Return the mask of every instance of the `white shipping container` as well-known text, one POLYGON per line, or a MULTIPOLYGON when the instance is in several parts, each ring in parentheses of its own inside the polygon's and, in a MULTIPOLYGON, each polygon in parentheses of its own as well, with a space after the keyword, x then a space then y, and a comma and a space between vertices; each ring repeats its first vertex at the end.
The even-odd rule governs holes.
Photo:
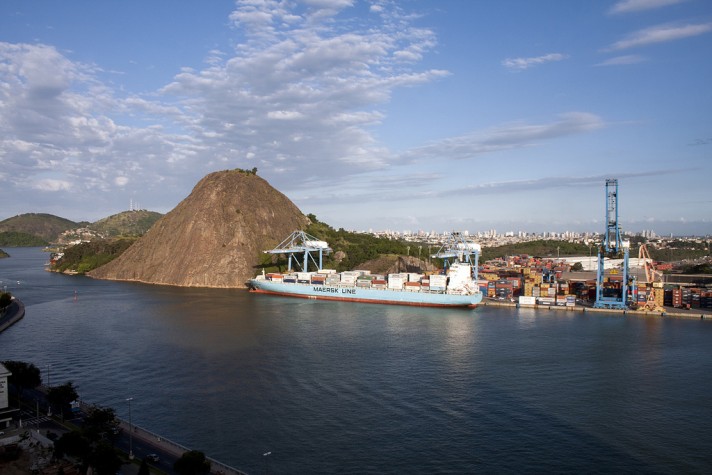
POLYGON ((297 275, 297 279, 300 280, 311 280, 311 276, 312 274, 308 272, 298 272, 297 275))
POLYGON ((432 286, 445 286, 447 281, 447 277, 448 276, 436 274, 438 275, 431 275, 429 280, 430 280, 431 287, 432 286))
POLYGON ((388 287, 389 289, 400 290, 403 288, 404 282, 403 278, 399 276, 393 276, 388 278, 388 287))
POLYGON ((408 281, 411 282, 420 282, 423 276, 422 274, 414 273, 408 273, 408 281))
POLYGON ((532 296, 519 296, 519 304, 523 306, 532 306, 536 304, 536 298, 532 296))

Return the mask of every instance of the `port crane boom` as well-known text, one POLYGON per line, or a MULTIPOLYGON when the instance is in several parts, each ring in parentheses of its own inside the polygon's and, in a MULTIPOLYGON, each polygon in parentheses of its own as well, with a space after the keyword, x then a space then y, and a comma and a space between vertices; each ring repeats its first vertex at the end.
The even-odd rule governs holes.
POLYGON ((286 254, 288 257, 288 271, 292 270, 293 260, 297 265, 301 265, 297 257, 302 254, 301 271, 307 273, 310 260, 317 269, 322 269, 323 265, 323 254, 328 255, 332 250, 328 245, 328 243, 299 230, 294 232, 283 241, 274 249, 262 251, 267 254, 286 254), (315 259, 313 253, 318 254, 318 263, 315 259))
POLYGON ((622 239, 620 227, 618 221, 618 179, 606 179, 606 229, 603 241, 598 252, 597 280, 595 308, 626 309, 628 304, 628 293, 629 287, 634 293, 635 285, 634 279, 629 280, 629 258, 630 242, 622 239), (620 289, 605 287, 605 259, 619 258, 623 257, 622 272, 622 280, 620 289))

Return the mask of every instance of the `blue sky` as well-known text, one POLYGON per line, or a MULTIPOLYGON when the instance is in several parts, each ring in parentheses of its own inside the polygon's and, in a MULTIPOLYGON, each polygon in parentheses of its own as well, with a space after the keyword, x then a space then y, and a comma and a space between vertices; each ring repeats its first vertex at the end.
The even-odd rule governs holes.
POLYGON ((660 234, 712 234, 712 3, 705 0, 522 1, 406 0, 399 1, 307 0, 70 2, 2 0, 0 10, 0 220, 25 212, 49 213, 71 219, 93 221, 127 209, 132 199, 144 208, 165 213, 174 208, 203 176, 218 169, 253 168, 301 209, 338 228, 384 230, 605 231, 605 178, 618 178, 620 221, 625 231, 653 230, 660 234))

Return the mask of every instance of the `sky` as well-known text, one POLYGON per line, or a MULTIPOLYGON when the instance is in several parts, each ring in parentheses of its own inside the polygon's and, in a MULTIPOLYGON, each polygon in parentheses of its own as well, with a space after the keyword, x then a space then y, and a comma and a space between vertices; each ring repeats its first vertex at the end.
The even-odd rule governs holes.
POLYGON ((187 197, 200 179, 214 171, 252 168, 302 210, 335 227, 350 230, 443 231, 605 232, 606 178, 617 178, 619 222, 624 232, 651 230, 662 235, 712 235, 712 3, 708 0, 533 1, 389 0, 104 1, 4 0, 0 4, 0 220, 24 213, 48 213, 77 221, 94 221, 136 206, 165 214, 187 197))

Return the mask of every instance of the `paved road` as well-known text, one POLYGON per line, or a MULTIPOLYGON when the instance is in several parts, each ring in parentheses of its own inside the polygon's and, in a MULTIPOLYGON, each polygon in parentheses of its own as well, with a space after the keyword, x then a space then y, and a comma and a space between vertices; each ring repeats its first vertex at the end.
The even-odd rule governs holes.
MULTIPOLYGON (((114 446, 128 456, 130 452, 134 455, 133 463, 125 464, 121 471, 122 475, 132 475, 137 473, 141 461, 149 455, 154 455, 158 457, 157 461, 147 461, 150 465, 169 475, 177 475, 173 468, 174 463, 189 449, 134 425, 130 428, 128 422, 119 419, 119 432, 113 442, 114 446)), ((91 405, 81 404, 81 410, 70 418, 61 419, 54 416, 47 416, 47 404, 45 392, 41 389, 27 390, 23 393, 23 402, 25 406, 20 415, 21 428, 16 429, 17 433, 23 432, 29 429, 35 431, 48 438, 57 438, 76 427, 81 427, 85 416, 91 405)), ((213 474, 236 475, 244 475, 244 473, 231 467, 226 466, 215 460, 211 460, 211 470, 213 474)), ((6 436, 12 435, 12 430, 4 430, 6 436)))

